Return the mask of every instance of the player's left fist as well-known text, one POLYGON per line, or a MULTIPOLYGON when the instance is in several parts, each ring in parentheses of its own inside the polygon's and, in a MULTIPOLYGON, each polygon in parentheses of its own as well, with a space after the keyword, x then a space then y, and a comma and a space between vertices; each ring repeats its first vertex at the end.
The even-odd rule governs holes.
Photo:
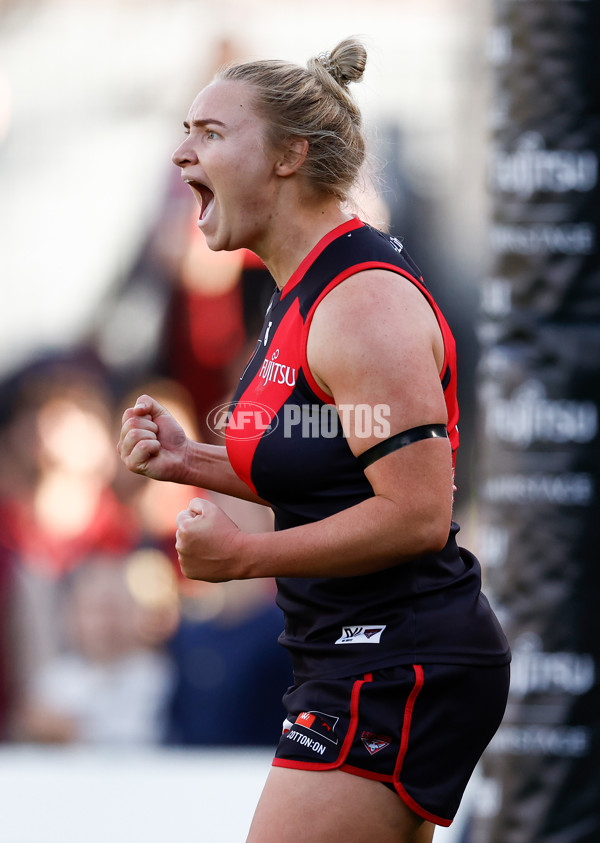
POLYGON ((231 519, 214 503, 200 498, 193 498, 187 509, 179 513, 176 520, 177 527, 175 547, 182 572, 187 578, 213 582, 221 582, 243 578, 241 545, 243 533, 231 519))

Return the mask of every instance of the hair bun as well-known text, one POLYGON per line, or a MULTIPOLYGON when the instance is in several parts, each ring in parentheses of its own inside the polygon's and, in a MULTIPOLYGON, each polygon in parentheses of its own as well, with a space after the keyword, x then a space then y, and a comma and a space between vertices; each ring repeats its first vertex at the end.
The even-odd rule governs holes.
POLYGON ((367 55, 365 47, 359 42, 353 39, 345 39, 336 46, 331 52, 320 54, 317 58, 323 67, 335 80, 339 84, 345 87, 351 82, 361 81, 366 65, 367 55))

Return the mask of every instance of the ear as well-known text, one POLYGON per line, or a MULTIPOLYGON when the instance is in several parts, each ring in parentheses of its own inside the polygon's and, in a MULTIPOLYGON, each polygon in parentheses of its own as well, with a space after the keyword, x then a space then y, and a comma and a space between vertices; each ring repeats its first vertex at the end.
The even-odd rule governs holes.
POLYGON ((286 177, 291 175, 298 171, 305 161, 308 151, 309 146, 308 141, 304 138, 289 138, 284 145, 276 163, 275 170, 278 176, 286 177))

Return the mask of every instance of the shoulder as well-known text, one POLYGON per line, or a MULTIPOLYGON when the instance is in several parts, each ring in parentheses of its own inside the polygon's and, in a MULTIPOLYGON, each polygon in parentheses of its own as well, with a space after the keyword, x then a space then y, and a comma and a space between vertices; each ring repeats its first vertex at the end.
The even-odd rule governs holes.
POLYGON ((317 385, 339 405, 378 404, 385 403, 390 409, 390 423, 394 432, 427 423, 446 423, 447 417, 440 377, 445 358, 444 340, 434 311, 422 292, 408 278, 389 271, 376 269, 357 273, 333 289, 318 306, 309 330, 307 346, 307 363, 317 385))
POLYGON ((309 352, 325 361, 340 354, 343 360, 358 354, 376 359, 380 354, 392 360, 420 350, 433 352, 441 369, 444 353, 442 337, 435 314, 430 304, 419 288, 403 275, 382 269, 361 271, 349 277, 329 292, 320 303, 315 312, 309 334, 309 352))
POLYGON ((394 315, 411 313, 415 315, 421 313, 426 317, 433 315, 431 306, 423 293, 413 281, 398 272, 380 268, 359 271, 351 275, 332 289, 323 299, 318 308, 321 312, 320 318, 344 319, 358 309, 362 319, 380 319, 391 311, 394 315))

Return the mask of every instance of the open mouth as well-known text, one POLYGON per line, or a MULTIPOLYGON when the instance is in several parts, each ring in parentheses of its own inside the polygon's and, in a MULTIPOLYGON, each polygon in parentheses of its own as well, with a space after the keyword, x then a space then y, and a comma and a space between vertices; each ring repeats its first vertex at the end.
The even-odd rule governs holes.
POLYGON ((193 192, 200 207, 200 211, 199 220, 203 220, 208 210, 214 199, 214 193, 204 184, 192 179, 185 179, 185 182, 189 185, 193 192))

